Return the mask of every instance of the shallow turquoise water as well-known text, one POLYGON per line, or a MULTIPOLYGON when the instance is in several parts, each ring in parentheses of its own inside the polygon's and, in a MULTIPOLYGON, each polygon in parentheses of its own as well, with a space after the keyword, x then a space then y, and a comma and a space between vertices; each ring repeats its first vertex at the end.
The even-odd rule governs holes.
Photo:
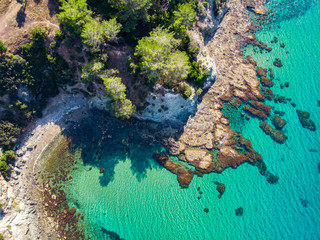
POLYGON ((274 49, 269 53, 254 53, 250 46, 245 53, 252 55, 261 67, 274 69, 275 80, 273 92, 291 98, 298 106, 294 108, 289 104, 278 104, 267 102, 277 110, 284 111, 287 124, 284 129, 288 139, 284 145, 277 144, 259 128, 259 120, 251 119, 241 127, 244 136, 252 141, 253 146, 263 157, 270 171, 280 177, 279 183, 271 186, 255 167, 245 164, 235 170, 229 169, 220 174, 209 174, 201 178, 195 177, 188 189, 180 189, 175 176, 155 163, 151 158, 153 151, 161 149, 161 146, 150 146, 136 143, 127 146, 119 139, 126 139, 129 129, 119 129, 112 134, 113 139, 106 139, 101 161, 105 170, 104 175, 100 174, 98 165, 90 160, 90 151, 83 166, 79 164, 79 169, 73 172, 73 184, 69 186, 68 195, 70 205, 75 205, 84 216, 89 235, 94 239, 108 239, 101 228, 117 233, 121 238, 128 239, 288 239, 320 239, 319 227, 320 223, 320 176, 317 165, 320 161, 319 152, 309 152, 310 148, 320 151, 320 107, 316 104, 320 97, 320 1, 317 5, 310 1, 279 1, 273 0, 268 3, 268 7, 274 10, 275 14, 273 26, 257 33, 257 37, 274 49), (296 113, 296 109, 308 110, 318 129, 315 133, 302 128, 296 113), (217 180, 226 184, 226 190, 222 198, 218 200, 218 193, 213 182, 217 180), (278 69, 271 64, 275 58, 280 58, 284 66, 278 69), (241 206, 245 209, 242 217, 235 216, 235 209, 241 206), (280 83, 290 82, 289 88, 280 89, 280 83), (275 35, 280 41, 276 44, 270 43, 275 35), (198 186, 203 193, 202 198, 198 200, 198 186), (285 43, 285 48, 280 48, 280 43, 285 43), (209 213, 204 213, 204 208, 209 208, 209 213), (93 166, 92 170, 88 171, 89 166, 93 166))

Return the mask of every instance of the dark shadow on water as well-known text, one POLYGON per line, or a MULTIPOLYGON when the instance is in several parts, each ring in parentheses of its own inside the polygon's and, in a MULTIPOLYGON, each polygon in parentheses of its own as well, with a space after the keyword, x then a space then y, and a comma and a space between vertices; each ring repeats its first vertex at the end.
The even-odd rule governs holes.
POLYGON ((23 27, 26 19, 25 8, 25 6, 21 6, 21 7, 17 14, 16 19, 17 24, 18 22, 18 26, 19 28, 23 27))
POLYGON ((110 231, 102 227, 101 228, 101 232, 108 238, 106 239, 115 240, 125 240, 125 239, 120 237, 116 232, 110 231))
POLYGON ((159 165, 152 160, 153 152, 161 150, 161 140, 170 136, 179 137, 174 135, 181 133, 176 129, 171 129, 168 124, 166 125, 148 122, 144 122, 132 120, 124 122, 116 119, 110 116, 105 112, 97 110, 93 110, 89 113, 89 117, 84 118, 77 123, 70 122, 70 127, 64 130, 63 134, 72 138, 73 151, 81 149, 81 155, 86 169, 95 168, 99 169, 100 173, 99 179, 101 186, 106 186, 114 180, 115 168, 118 163, 126 161, 128 157, 131 162, 131 167, 132 174, 136 176, 137 180, 140 181, 147 176, 147 170, 159 165))

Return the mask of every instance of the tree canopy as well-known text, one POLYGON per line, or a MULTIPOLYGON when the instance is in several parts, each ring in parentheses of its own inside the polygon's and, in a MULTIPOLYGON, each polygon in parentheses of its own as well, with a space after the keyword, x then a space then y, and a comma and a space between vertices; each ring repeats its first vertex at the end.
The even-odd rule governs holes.
POLYGON ((140 69, 142 74, 145 75, 148 80, 154 82, 160 82, 166 84, 170 84, 181 80, 185 80, 190 70, 190 63, 187 54, 178 50, 177 49, 181 41, 174 38, 174 33, 170 32, 166 29, 159 27, 151 32, 149 37, 145 37, 141 39, 136 47, 135 56, 139 57, 138 65, 140 69))
POLYGON ((126 87, 122 82, 121 78, 113 76, 109 77, 102 77, 106 91, 106 94, 111 97, 113 101, 112 104, 111 109, 113 113, 117 118, 128 119, 130 118, 133 113, 134 113, 136 108, 135 107, 130 100, 126 98, 126 87))
POLYGON ((117 35, 120 31, 121 27, 121 24, 117 23, 116 19, 111 19, 107 21, 102 21, 101 23, 97 20, 96 19, 92 19, 92 20, 85 24, 81 33, 81 36, 83 41, 87 46, 91 47, 96 50, 106 41, 112 41, 116 40, 117 36, 117 35))
POLYGON ((6 53, 7 49, 7 48, 6 44, 2 41, 0 39, 0 56, 4 55, 6 53))
POLYGON ((140 20, 145 22, 147 21, 149 17, 148 12, 149 9, 152 5, 152 0, 108 0, 108 2, 111 6, 113 8, 117 10, 115 14, 124 25, 124 32, 128 32, 136 28, 137 22, 140 20))
POLYGON ((88 9, 87 5, 86 0, 63 0, 61 1, 62 5, 60 8, 61 12, 57 15, 58 21, 62 24, 65 29, 65 30, 74 35, 80 35, 82 30, 82 28, 85 24, 91 17, 92 11, 88 9))
POLYGON ((183 4, 179 4, 178 6, 178 10, 173 12, 174 17, 173 18, 173 28, 178 32, 188 29, 191 27, 193 21, 194 21, 196 14, 195 10, 193 9, 191 4, 189 3, 185 3, 183 4))

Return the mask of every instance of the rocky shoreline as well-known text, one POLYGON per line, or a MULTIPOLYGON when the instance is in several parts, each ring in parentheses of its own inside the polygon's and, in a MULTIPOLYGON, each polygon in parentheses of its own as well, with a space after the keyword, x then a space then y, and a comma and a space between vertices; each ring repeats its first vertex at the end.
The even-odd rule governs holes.
MULTIPOLYGON (((218 28, 214 36, 207 44, 206 48, 216 65, 216 79, 213 85, 203 97, 202 101, 198 106, 196 114, 190 118, 184 128, 182 135, 177 139, 170 138, 166 143, 168 147, 170 154, 178 156, 182 160, 196 167, 197 171, 201 173, 220 172, 229 167, 235 168, 241 164, 247 162, 253 165, 258 165, 260 173, 265 173, 266 171, 261 155, 253 149, 250 141, 243 138, 241 134, 233 131, 229 126, 230 121, 224 117, 221 111, 223 102, 237 102, 239 106, 243 103, 251 103, 251 108, 246 110, 265 119, 270 112, 270 106, 265 106, 263 102, 265 98, 260 87, 260 83, 256 76, 259 75, 259 68, 255 69, 256 64, 253 59, 247 60, 243 58, 242 48, 243 44, 254 44, 259 45, 262 50, 271 51, 265 44, 257 41, 254 32, 254 28, 246 13, 247 8, 254 9, 254 11, 260 14, 265 14, 264 5, 264 1, 244 1, 236 0, 228 2, 227 6, 228 10, 218 28)), ((179 182, 182 187, 188 184, 179 182)))

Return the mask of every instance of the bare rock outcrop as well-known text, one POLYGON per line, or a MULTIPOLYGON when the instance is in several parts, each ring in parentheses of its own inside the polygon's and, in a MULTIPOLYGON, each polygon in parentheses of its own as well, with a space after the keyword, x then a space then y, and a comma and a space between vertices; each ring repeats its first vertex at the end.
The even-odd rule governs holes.
MULTIPOLYGON (((215 172, 220 172, 229 167, 235 168, 245 162, 249 162, 250 164, 265 167, 260 154, 254 151, 250 141, 243 138, 241 134, 233 131, 229 125, 230 122, 224 117, 221 111, 223 102, 235 99, 234 104, 252 101, 254 111, 258 111, 261 119, 265 119, 270 113, 271 107, 261 103, 266 97, 261 93, 260 82, 257 78, 257 70, 261 76, 266 77, 267 75, 265 70, 261 68, 255 70, 256 62, 250 57, 244 60, 241 48, 244 42, 249 43, 259 43, 252 31, 253 27, 245 13, 245 9, 249 7, 261 12, 265 12, 263 9, 264 1, 260 0, 250 2, 250 6, 246 4, 246 1, 236 0, 232 0, 227 3, 228 10, 213 37, 206 45, 206 49, 214 62, 216 66, 216 78, 214 83, 203 97, 194 116, 190 117, 182 132, 181 136, 176 140, 172 139, 166 142, 170 152, 175 155, 180 154, 179 158, 184 159, 187 163, 196 167, 196 170, 202 173, 215 172)), ((163 165, 168 165, 169 160, 166 158, 163 165)), ((266 46, 260 43, 262 47, 269 51, 266 46)), ((178 171, 168 169, 173 172, 178 171)))

